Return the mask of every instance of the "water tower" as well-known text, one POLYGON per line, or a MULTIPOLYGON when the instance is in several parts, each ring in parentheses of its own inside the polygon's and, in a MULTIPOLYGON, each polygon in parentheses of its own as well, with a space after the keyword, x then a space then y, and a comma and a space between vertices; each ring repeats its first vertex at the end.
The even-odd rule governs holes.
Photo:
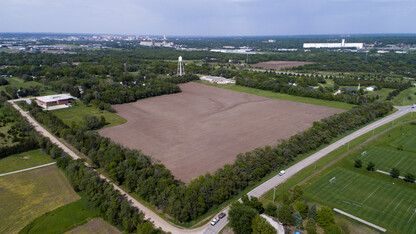
POLYGON ((182 60, 182 56, 179 56, 178 61, 178 66, 177 73, 180 77, 181 76, 185 75, 184 65, 182 60))

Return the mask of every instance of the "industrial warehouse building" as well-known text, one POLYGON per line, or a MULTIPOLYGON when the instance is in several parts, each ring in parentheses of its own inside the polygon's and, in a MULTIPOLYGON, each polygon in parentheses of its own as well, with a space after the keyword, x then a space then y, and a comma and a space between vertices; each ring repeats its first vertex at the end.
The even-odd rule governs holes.
POLYGON ((345 43, 345 38, 344 40, 343 38, 341 43, 304 43, 303 46, 305 48, 354 48, 361 49, 364 47, 364 43, 345 43))
POLYGON ((69 104, 70 101, 74 99, 70 94, 59 94, 57 95, 50 95, 46 96, 36 97, 36 101, 38 105, 44 108, 48 108, 49 106, 60 105, 65 105, 69 104))
POLYGON ((213 76, 201 76, 200 79, 204 81, 207 81, 211 83, 220 84, 235 84, 235 80, 225 78, 221 77, 213 76))

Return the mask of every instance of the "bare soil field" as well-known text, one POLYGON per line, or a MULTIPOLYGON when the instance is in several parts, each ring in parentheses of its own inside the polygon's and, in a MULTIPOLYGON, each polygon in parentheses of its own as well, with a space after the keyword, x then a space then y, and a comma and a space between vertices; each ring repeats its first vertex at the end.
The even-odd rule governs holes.
POLYGON ((188 183, 194 178, 209 172, 214 172, 219 168, 234 162, 237 154, 268 145, 275 145, 278 139, 287 138, 312 126, 312 122, 344 110, 295 102, 267 98, 259 96, 227 90, 195 83, 181 84, 182 93, 162 96, 141 100, 137 102, 113 106, 119 115, 128 120, 126 124, 106 128, 99 131, 100 134, 130 148, 139 149, 144 153, 158 159, 169 169, 176 178, 188 183))
POLYGON ((313 64, 313 62, 309 62, 293 61, 270 61, 266 62, 263 62, 252 65, 251 65, 252 67, 268 69, 273 69, 278 70, 290 68, 293 68, 301 66, 308 64, 313 64))

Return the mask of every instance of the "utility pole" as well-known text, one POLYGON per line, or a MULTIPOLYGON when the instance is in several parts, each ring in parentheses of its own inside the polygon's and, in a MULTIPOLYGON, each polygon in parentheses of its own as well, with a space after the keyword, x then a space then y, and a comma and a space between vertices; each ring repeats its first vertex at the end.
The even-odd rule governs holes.
POLYGON ((273 198, 273 203, 275 200, 275 195, 276 187, 274 187, 273 198))

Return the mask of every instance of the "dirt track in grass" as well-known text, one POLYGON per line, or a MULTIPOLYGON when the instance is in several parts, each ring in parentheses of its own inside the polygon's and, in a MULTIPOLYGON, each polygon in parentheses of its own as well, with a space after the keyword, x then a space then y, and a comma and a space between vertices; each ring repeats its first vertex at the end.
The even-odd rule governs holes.
POLYGON ((194 178, 209 172, 213 173, 219 168, 234 162, 237 154, 268 145, 275 145, 278 139, 287 138, 312 126, 312 123, 330 115, 344 111, 339 109, 274 99, 217 88, 195 83, 181 84, 182 93, 161 96, 142 100, 132 103, 113 106, 120 116, 128 120, 126 124, 106 128, 99 131, 101 135, 109 137, 116 142, 133 149, 139 149, 146 154, 158 159, 169 169, 176 178, 188 183, 194 178))

